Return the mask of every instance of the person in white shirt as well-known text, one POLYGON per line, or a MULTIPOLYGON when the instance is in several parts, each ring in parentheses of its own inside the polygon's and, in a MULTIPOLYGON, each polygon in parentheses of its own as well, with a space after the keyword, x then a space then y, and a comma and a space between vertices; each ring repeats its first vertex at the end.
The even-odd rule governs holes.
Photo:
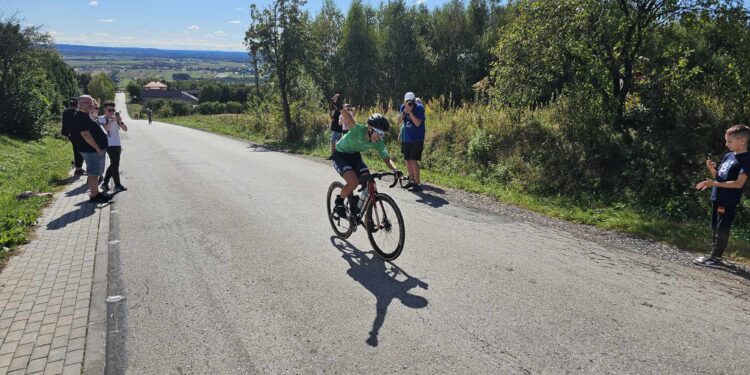
MULTIPOLYGON (((343 135, 347 133, 350 127, 344 120, 343 118, 343 114, 339 116, 339 124, 341 124, 343 132, 343 135)), ((343 105, 343 110, 347 111, 353 115, 351 116, 355 116, 356 112, 356 107, 352 107, 349 103, 347 103, 343 105)))
POLYGON ((119 166, 122 149, 120 135, 120 129, 127 132, 128 128, 122 120, 119 113, 115 111, 115 103, 112 101, 108 101, 103 104, 105 109, 104 115, 99 117, 99 122, 104 128, 108 135, 109 147, 106 149, 110 159, 110 164, 105 174, 101 187, 103 191, 108 191, 110 178, 114 180, 115 187, 114 188, 115 191, 123 191, 128 189, 121 184, 119 170, 119 166))

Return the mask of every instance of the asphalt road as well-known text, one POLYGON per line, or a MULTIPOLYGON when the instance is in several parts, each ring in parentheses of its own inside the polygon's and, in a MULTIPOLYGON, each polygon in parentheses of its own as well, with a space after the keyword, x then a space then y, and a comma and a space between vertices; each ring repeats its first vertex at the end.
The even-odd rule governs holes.
POLYGON ((750 363, 750 293, 744 280, 605 247, 565 232, 471 209, 431 191, 420 196, 398 189, 383 188, 397 200, 406 221, 406 248, 392 265, 375 256, 362 230, 346 241, 335 239, 325 215, 326 187, 338 177, 330 164, 269 150, 236 140, 165 123, 127 120, 130 130, 125 137, 122 159, 123 183, 130 189, 116 196, 119 243, 116 285, 126 295, 117 332, 121 343, 109 349, 119 351, 109 365, 111 372, 146 374, 331 373, 591 373, 747 373, 750 363))

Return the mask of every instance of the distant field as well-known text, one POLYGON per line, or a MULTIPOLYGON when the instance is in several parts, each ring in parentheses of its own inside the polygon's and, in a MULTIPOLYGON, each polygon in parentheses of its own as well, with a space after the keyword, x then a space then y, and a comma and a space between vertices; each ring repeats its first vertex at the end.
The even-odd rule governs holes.
POLYGON ((57 46, 64 60, 78 72, 93 73, 104 72, 116 79, 119 87, 123 87, 133 80, 150 77, 172 80, 172 73, 188 73, 192 79, 216 79, 237 82, 252 82, 254 75, 246 53, 230 52, 190 51, 178 51, 124 48, 87 47, 82 46, 57 46))

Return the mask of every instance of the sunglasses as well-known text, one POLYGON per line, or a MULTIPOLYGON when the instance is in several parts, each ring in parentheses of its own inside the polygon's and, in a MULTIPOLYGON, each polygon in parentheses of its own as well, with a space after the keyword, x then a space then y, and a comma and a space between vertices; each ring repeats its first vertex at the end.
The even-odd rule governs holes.
POLYGON ((111 112, 115 111, 115 108, 113 107, 107 107, 105 110, 109 112, 111 112))
POLYGON ((385 133, 385 132, 379 129, 372 127, 374 128, 372 128, 375 133, 379 135, 380 138, 384 137, 385 133))

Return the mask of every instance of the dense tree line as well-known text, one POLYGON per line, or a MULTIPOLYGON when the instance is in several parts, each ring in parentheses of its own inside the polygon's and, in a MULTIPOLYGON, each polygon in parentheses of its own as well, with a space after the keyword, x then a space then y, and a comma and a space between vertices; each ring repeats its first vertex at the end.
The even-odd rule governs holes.
POLYGON ((396 107, 405 91, 413 91, 430 102, 431 108, 482 107, 469 127, 473 133, 465 136, 460 128, 434 135, 426 159, 450 165, 438 155, 450 155, 467 158, 473 171, 497 180, 522 183, 525 189, 575 195, 588 194, 658 204, 670 212, 698 200, 688 187, 701 176, 706 154, 720 155, 723 151, 723 131, 732 124, 750 122, 750 16, 740 0, 522 0, 507 2, 492 0, 451 1, 432 10, 400 0, 386 2, 375 8, 356 0, 343 12, 328 0, 313 18, 300 9, 301 1, 276 0, 264 9, 254 9, 245 41, 251 56, 270 80, 265 90, 257 90, 279 103, 290 140, 302 133, 294 122, 295 111, 304 111, 311 97, 317 97, 315 110, 322 111, 330 94, 338 91, 357 106, 396 107))
POLYGON ((67 97, 78 95, 80 91, 73 69, 64 63, 54 47, 49 35, 41 32, 38 27, 22 26, 16 17, 4 18, 0 17, 0 132, 16 137, 28 139, 36 139, 44 136, 44 125, 60 112, 67 97))

